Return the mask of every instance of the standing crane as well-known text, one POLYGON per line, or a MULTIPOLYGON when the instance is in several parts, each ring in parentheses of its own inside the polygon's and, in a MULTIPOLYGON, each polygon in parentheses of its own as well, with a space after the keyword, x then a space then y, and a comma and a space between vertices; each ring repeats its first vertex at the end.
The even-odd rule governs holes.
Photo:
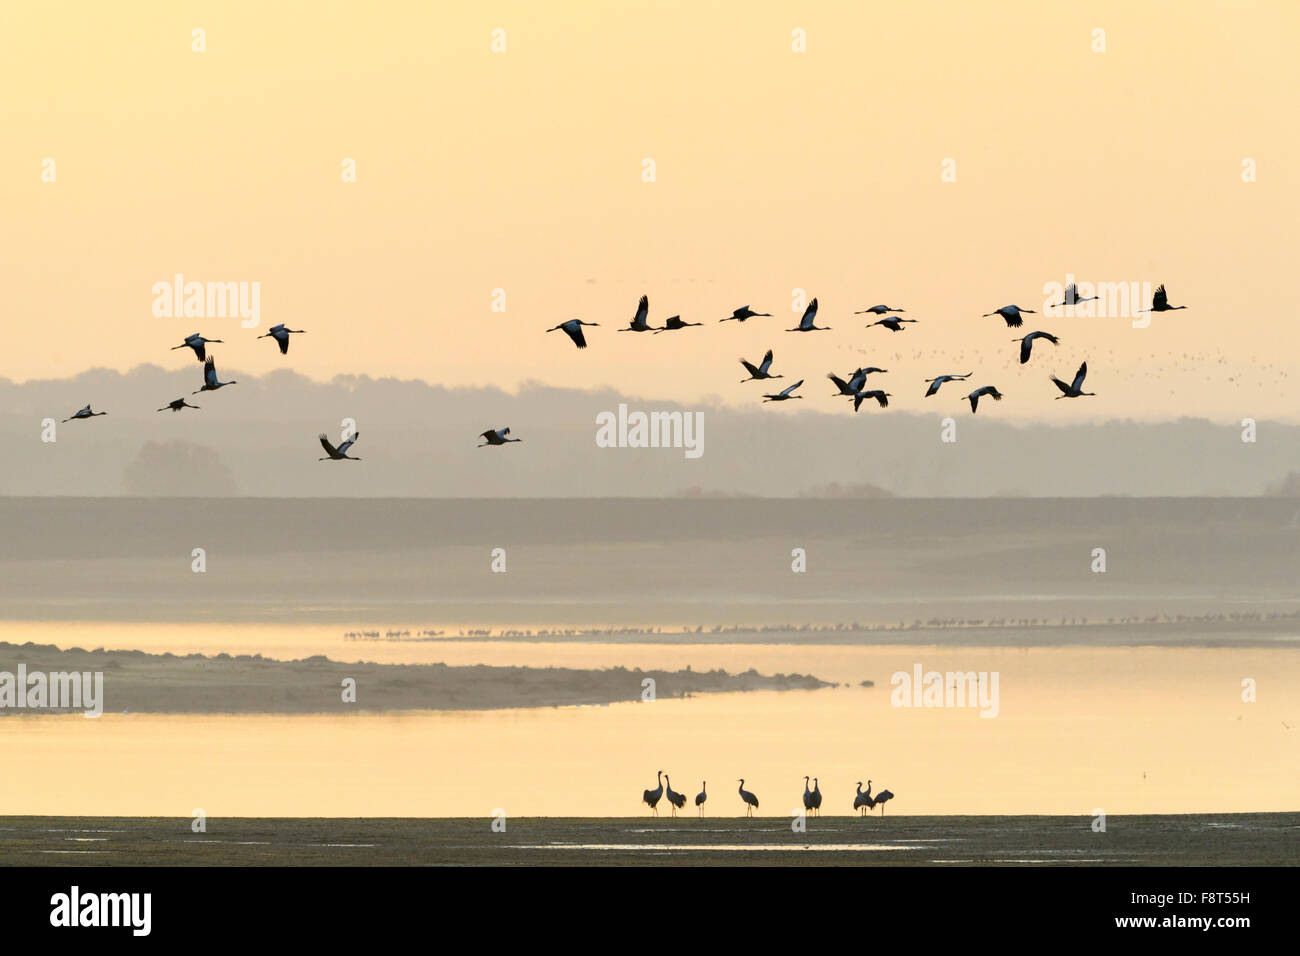
POLYGON ((812 793, 808 786, 810 776, 805 775, 805 788, 802 799, 805 812, 811 812, 813 808, 812 793))
POLYGON ((807 307, 798 325, 794 328, 787 330, 793 332, 803 332, 821 330, 829 330, 829 327, 819 327, 815 326, 814 322, 818 309, 818 301, 815 297, 807 307))
POLYGON ((813 783, 813 787, 811 803, 811 808, 816 816, 820 816, 820 809, 822 802, 822 795, 818 785, 818 779, 814 776, 813 783))
POLYGON ((676 811, 684 807, 686 800, 686 795, 675 791, 671 788, 670 779, 666 774, 665 776, 666 795, 672 807, 672 816, 676 816, 676 811))
POLYGON ((1096 393, 1082 392, 1082 386, 1087 373, 1087 364, 1085 360, 1080 366, 1073 380, 1069 385, 1054 376, 1051 380, 1063 394, 1056 397, 1057 399, 1090 396, 1095 396, 1096 393))
POLYGON ((854 800, 853 807, 862 815, 874 808, 874 801, 871 795, 871 784, 868 780, 868 790, 863 794, 862 787, 862 783, 860 780, 857 784, 857 792, 854 800))
POLYGON ((701 817, 703 817, 703 806, 707 799, 707 781, 702 781, 702 789, 700 793, 695 796, 695 804, 701 817))
POLYGON ((883 789, 874 797, 874 805, 880 807, 882 811, 882 818, 884 814, 884 804, 895 796, 893 793, 887 789, 883 789))
POLYGON ((744 788, 744 778, 740 778, 739 783, 739 794, 747 806, 746 816, 752 816, 753 811, 759 807, 759 801, 755 794, 749 791, 744 788))
POLYGON ((657 774, 658 785, 656 789, 652 790, 648 789, 643 792, 643 802, 648 805, 657 817, 657 805, 663 794, 663 784, 661 779, 663 772, 661 769, 657 774))
POLYGON ((269 328, 268 332, 257 338, 268 337, 273 338, 277 343, 282 354, 287 354, 289 346, 289 338, 290 334, 301 334, 306 330, 295 330, 287 328, 284 324, 278 324, 269 328))
POLYGON ((1014 304, 1002 307, 992 312, 983 315, 982 317, 988 317, 994 315, 1000 315, 1005 321, 1008 327, 1019 328, 1022 324, 1021 314, 1037 314, 1032 310, 1024 309, 1014 304))
POLYGON ((1021 338, 1011 340, 1021 342, 1020 353, 1020 363, 1023 364, 1029 360, 1033 341, 1038 338, 1042 338, 1054 345, 1057 345, 1059 341, 1055 335, 1042 331, 1034 331, 1021 338))
POLYGON ((598 327, 598 323, 585 322, 577 318, 573 318, 545 331, 548 332, 560 330, 565 332, 579 349, 585 349, 587 345, 582 328, 583 326, 598 327))

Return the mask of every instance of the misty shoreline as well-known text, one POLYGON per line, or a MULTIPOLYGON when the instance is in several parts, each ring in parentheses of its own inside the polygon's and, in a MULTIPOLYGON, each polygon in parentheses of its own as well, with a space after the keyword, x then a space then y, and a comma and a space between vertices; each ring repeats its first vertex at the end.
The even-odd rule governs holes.
MULTIPOLYGON (((665 670, 616 667, 597 669, 340 662, 318 655, 295 660, 276 660, 257 655, 154 654, 135 650, 111 650, 0 642, 0 672, 15 672, 22 664, 28 673, 103 673, 103 713, 277 714, 342 713, 433 710, 485 710, 607 704, 643 700, 646 679, 652 680, 655 699, 676 699, 702 694, 760 690, 814 690, 835 685, 810 675, 790 674, 762 675, 753 670, 732 675, 724 671, 665 670), (355 703, 343 700, 347 680, 355 682, 355 703)), ((76 713, 65 709, 0 709, 0 716, 76 713)))

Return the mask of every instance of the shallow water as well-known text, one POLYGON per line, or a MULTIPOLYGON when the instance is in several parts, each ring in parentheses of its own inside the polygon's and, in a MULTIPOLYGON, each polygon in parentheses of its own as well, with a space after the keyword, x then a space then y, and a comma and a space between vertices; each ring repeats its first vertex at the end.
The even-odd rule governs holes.
POLYGON ((738 777, 761 798, 760 815, 786 817, 801 806, 804 774, 818 776, 827 814, 851 813, 857 780, 894 792, 887 814, 1085 814, 1285 811, 1300 805, 1300 658, 1293 650, 1206 648, 959 648, 756 645, 524 644, 508 642, 344 643, 336 629, 168 625, 92 628, 94 640, 9 624, 2 638, 87 646, 135 646, 177 652, 256 649, 270 656, 347 655, 356 647, 369 659, 529 665, 683 667, 811 673, 842 686, 815 691, 734 693, 601 706, 462 712, 358 713, 354 715, 158 715, 113 713, 110 683, 104 717, 29 715, 0 718, 7 784, 0 788, 0 814, 131 815, 189 816, 196 808, 215 816, 489 816, 499 808, 511 816, 634 816, 647 811, 640 798, 663 768, 694 814, 693 798, 707 779, 709 815, 739 815, 738 777), (997 674, 997 716, 983 718, 979 707, 898 707, 891 705, 891 674, 924 669, 997 674), (1242 680, 1256 680, 1258 702, 1242 701, 1242 680))

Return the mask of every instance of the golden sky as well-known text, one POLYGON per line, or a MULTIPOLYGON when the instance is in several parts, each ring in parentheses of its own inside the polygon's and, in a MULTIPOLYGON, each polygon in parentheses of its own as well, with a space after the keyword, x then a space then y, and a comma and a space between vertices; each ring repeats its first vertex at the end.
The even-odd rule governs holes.
MULTIPOLYGON (((0 260, 5 336, 0 376, 20 381, 151 362, 180 369, 194 357, 166 350, 196 328, 227 343, 215 349, 224 372, 262 373, 286 365, 317 379, 352 373, 515 388, 525 379, 578 387, 609 385, 654 399, 752 401, 735 358, 773 347, 788 376, 815 380, 869 361, 895 370, 888 386, 918 408, 923 377, 968 370, 1017 399, 995 406, 1003 417, 1295 417, 1295 240, 1299 5, 1287 3, 678 3, 612 3, 366 4, 262 2, 8 5, 0 14, 1 203, 0 260), (1190 305, 1137 330, 1124 318, 1029 317, 1063 342, 1019 368, 1011 329, 980 314, 1009 303, 1042 310, 1046 282, 1167 282, 1172 303, 1190 305), (260 282, 262 328, 248 331, 231 318, 156 318, 152 286, 179 272, 189 280, 260 282), (674 313, 707 326, 659 336, 614 334, 648 292, 653 325, 674 313), (879 302, 904 306, 920 323, 896 335, 849 314, 879 302), (827 334, 791 335, 793 289, 818 297, 827 334), (1057 404, 1048 373, 1068 378, 1084 357, 1098 397, 1057 404), (583 352, 545 329, 575 315, 599 323, 583 352), (254 336, 278 321, 308 330, 285 357, 254 336), (715 321, 745 303, 777 317, 719 326, 715 321), (341 181, 344 159, 356 160, 356 183, 341 181), (43 159, 55 160, 56 182, 42 182, 43 159), (1244 159, 1255 160, 1257 182, 1242 182, 1244 159), (642 159, 655 160, 655 182, 642 181, 642 159), (206 52, 192 51, 194 28, 205 30, 206 52), (493 29, 505 30, 505 52, 492 52, 493 29), (941 181, 943 160, 955 160, 955 182, 941 181), (506 291, 506 312, 491 311, 496 288, 506 291), (806 52, 792 51, 793 30, 806 32, 806 52)), ((814 388, 808 407, 836 407, 814 388)))

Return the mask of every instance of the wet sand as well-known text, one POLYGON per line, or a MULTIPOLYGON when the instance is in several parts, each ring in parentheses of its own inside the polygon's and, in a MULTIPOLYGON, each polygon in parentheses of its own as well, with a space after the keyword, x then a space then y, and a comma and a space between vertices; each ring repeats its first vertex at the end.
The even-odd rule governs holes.
MULTIPOLYGON (((1104 834, 1092 831, 1090 816, 827 817, 808 819, 806 833, 793 833, 790 818, 696 817, 692 806, 678 818, 522 818, 505 820, 505 832, 493 832, 491 819, 208 818, 205 833, 193 833, 189 818, 53 817, 0 817, 0 865, 85 866, 150 865, 343 865, 352 866, 495 865, 789 865, 1146 866, 1243 865, 1296 866, 1300 861, 1300 813, 1111 816, 1104 834)), ((719 805, 735 794, 717 795, 719 805)))
MULTIPOLYGON (((104 711, 142 713, 284 714, 427 710, 473 710, 594 704, 642 700, 647 679, 653 680, 654 696, 667 699, 705 693, 762 690, 817 689, 831 685, 814 677, 794 674, 766 676, 752 670, 735 675, 722 671, 556 668, 336 662, 319 655, 295 661, 276 661, 257 655, 148 654, 141 651, 62 649, 50 645, 0 643, 0 670, 15 674, 22 663, 28 672, 103 672, 104 711), (355 702, 343 701, 343 681, 355 680, 355 702)), ((57 709, 18 709, 0 707, 0 717, 17 714, 36 716, 67 713, 57 709)))

